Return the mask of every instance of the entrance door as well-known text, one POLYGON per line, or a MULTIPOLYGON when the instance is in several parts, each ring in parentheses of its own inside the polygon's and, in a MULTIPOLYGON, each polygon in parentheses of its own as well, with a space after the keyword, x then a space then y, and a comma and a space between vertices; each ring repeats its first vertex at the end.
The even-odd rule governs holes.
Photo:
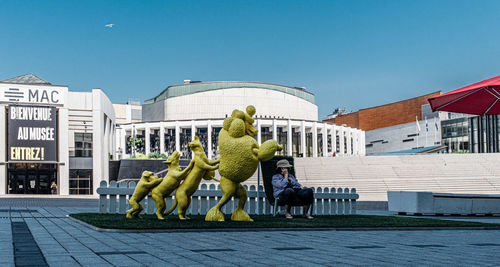
POLYGON ((56 182, 57 172, 54 164, 31 164, 18 163, 14 164, 9 164, 8 169, 8 178, 9 186, 8 194, 50 194, 51 190, 50 188, 52 181, 56 182))

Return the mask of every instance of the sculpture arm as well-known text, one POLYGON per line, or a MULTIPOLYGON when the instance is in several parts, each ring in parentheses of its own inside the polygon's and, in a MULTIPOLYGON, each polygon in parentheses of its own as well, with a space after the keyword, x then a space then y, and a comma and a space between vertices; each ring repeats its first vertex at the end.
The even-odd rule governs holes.
POLYGON ((213 161, 210 160, 208 161, 210 165, 212 165, 216 164, 220 162, 220 159, 216 159, 218 160, 211 160, 213 161))
POLYGON ((281 151, 284 147, 280 145, 274 140, 267 140, 261 145, 259 150, 258 153, 258 159, 262 161, 266 161, 272 158, 274 155, 276 151, 281 151))
POLYGON ((215 170, 218 169, 219 165, 220 164, 218 164, 214 166, 212 166, 208 164, 201 160, 196 164, 199 164, 200 168, 205 169, 211 170, 215 170))
POLYGON ((194 160, 191 160, 188 166, 182 171, 181 172, 179 176, 182 178, 189 173, 194 165, 194 160))
POLYGON ((163 179, 164 178, 160 178, 149 182, 147 182, 143 185, 145 185, 145 187, 150 188, 154 187, 161 183, 163 179))

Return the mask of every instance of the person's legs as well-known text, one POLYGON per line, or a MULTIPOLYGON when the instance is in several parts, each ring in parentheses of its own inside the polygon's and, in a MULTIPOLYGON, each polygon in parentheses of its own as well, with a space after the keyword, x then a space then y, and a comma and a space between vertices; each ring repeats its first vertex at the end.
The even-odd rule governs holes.
POLYGON ((296 195, 295 191, 291 188, 288 188, 281 192, 279 196, 282 203, 285 203, 285 208, 286 212, 285 216, 288 218, 292 217, 291 212, 290 214, 291 206, 292 203, 291 203, 296 196, 296 195))
POLYGON ((309 217, 313 218, 308 214, 308 211, 314 199, 314 197, 313 192, 311 188, 302 188, 301 190, 297 192, 297 197, 303 205, 303 216, 309 218, 309 217))

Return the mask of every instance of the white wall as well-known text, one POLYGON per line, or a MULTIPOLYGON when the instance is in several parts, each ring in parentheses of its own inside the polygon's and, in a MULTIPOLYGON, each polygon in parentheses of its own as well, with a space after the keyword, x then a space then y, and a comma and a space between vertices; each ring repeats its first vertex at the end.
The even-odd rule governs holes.
POLYGON ((225 89, 203 92, 170 98, 166 99, 165 112, 167 120, 182 120, 220 118, 225 118, 227 113, 229 117, 231 111, 235 109, 245 110, 246 106, 251 105, 255 106, 257 111, 256 117, 261 115, 281 117, 286 119, 307 120, 318 121, 318 110, 317 106, 301 98, 292 95, 277 91, 257 88, 235 88, 233 89, 225 89))
POLYGON ((420 132, 418 130, 416 121, 414 122, 388 127, 378 129, 366 132, 366 145, 371 144, 374 146, 366 147, 366 155, 405 150, 411 149, 417 147, 427 147, 440 144, 441 140, 441 126, 439 118, 435 117, 427 120, 427 125, 428 132, 426 129, 426 121, 424 120, 417 122, 420 126, 420 132), (409 139, 413 139, 413 141, 409 141, 403 142, 403 140, 407 140, 409 139), (420 134, 417 136, 410 136, 415 134, 420 134))

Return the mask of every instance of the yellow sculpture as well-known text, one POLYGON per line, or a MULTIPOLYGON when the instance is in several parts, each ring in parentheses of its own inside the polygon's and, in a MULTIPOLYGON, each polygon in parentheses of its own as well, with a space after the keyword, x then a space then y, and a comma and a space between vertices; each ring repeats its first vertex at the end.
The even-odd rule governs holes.
POLYGON ((163 216, 167 215, 174 210, 178 204, 178 213, 179 219, 184 220, 189 219, 186 215, 186 211, 189 206, 191 201, 191 197, 197 189, 200 183, 202 178, 207 180, 214 179, 215 171, 219 166, 219 160, 210 161, 207 158, 198 137, 195 136, 193 141, 187 144, 194 153, 194 158, 190 164, 193 163, 193 167, 189 172, 183 183, 177 188, 175 195, 175 200, 173 206, 163 216), (218 165, 211 166, 216 163, 218 165))
POLYGON ((238 204, 231 217, 232 221, 253 221, 247 213, 243 210, 247 197, 246 191, 240 183, 246 180, 254 174, 257 168, 259 161, 265 161, 271 159, 276 151, 280 151, 283 147, 274 140, 269 140, 263 143, 260 147, 256 141, 252 136, 259 131, 252 126, 254 122, 252 117, 256 111, 254 106, 248 106, 245 113, 239 110, 234 110, 231 116, 225 119, 223 123, 223 128, 220 132, 218 141, 219 145, 220 157, 219 172, 221 176, 220 184, 223 196, 219 202, 206 213, 205 221, 224 221, 224 215, 220 209, 235 195, 238 199, 238 204))
POLYGON ((129 200, 129 202, 132 208, 126 212, 126 219, 131 219, 133 216, 137 218, 141 218, 140 213, 143 209, 142 205, 139 202, 144 199, 151 190, 156 186, 162 182, 163 178, 160 178, 152 172, 148 171, 144 171, 141 178, 136 187, 132 196, 129 200))
POLYGON ((169 164, 168 173, 163 179, 163 181, 152 190, 152 196, 155 202, 157 208, 156 215, 158 219, 163 220, 165 219, 163 215, 166 208, 165 197, 169 196, 179 185, 182 180, 186 177, 188 173, 193 167, 194 161, 191 161, 189 165, 182 171, 179 167, 179 162, 180 154, 178 151, 174 151, 168 158, 164 163, 169 164))

